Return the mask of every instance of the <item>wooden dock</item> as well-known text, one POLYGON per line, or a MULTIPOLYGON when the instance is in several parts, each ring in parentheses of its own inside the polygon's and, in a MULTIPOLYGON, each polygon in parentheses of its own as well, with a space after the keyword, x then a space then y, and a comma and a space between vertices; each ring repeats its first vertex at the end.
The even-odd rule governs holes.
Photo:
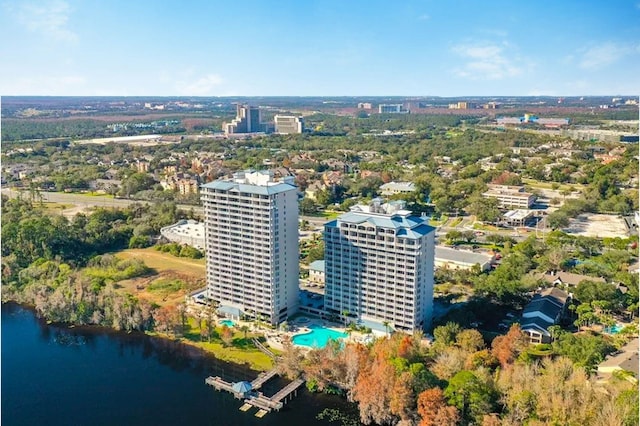
POLYGON ((297 389, 305 382, 299 378, 288 384, 271 397, 267 397, 261 392, 256 392, 263 384, 277 375, 277 371, 275 369, 261 374, 251 382, 252 390, 250 393, 239 393, 234 391, 232 383, 227 382, 219 377, 210 376, 205 379, 205 383, 213 387, 217 390, 226 391, 234 395, 235 398, 244 399, 244 404, 239 410, 247 411, 250 405, 259 409, 257 416, 261 417, 274 410, 279 411, 287 401, 297 395, 297 389))
POLYGON ((260 373, 257 378, 252 381, 251 384, 253 389, 256 390, 260 389, 264 383, 265 383, 277 375, 277 369, 273 369, 267 372, 260 373))

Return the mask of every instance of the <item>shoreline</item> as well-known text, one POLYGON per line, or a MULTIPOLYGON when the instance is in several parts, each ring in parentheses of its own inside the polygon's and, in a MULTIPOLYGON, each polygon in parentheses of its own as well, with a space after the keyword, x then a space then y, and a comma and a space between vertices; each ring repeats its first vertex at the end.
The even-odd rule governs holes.
POLYGON ((94 332, 99 331, 108 334, 122 334, 132 336, 137 335, 153 339, 158 339, 176 344, 179 344, 188 349, 189 356, 195 359, 205 356, 214 358, 218 361, 233 364, 238 367, 259 373, 269 370, 258 368, 249 362, 230 358, 223 358, 216 356, 216 352, 208 350, 200 346, 195 342, 183 337, 172 337, 166 334, 154 331, 131 331, 117 330, 111 327, 91 324, 84 324, 80 325, 69 322, 53 322, 41 317, 33 305, 23 303, 13 300, 2 300, 2 305, 8 304, 18 306, 21 308, 32 312, 37 319, 43 324, 49 326, 68 329, 75 332, 82 331, 94 332))

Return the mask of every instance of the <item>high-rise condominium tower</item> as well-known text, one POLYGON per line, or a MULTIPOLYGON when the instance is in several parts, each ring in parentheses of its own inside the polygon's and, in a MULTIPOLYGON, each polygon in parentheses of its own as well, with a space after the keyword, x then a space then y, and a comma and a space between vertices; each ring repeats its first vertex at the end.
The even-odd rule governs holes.
POLYGON ((234 174, 232 180, 219 180, 203 185, 201 191, 205 217, 206 261, 207 286, 209 298, 219 303, 219 310, 227 315, 261 317, 273 324, 284 321, 297 310, 299 282, 298 245, 298 211, 297 192, 291 177, 274 182, 272 173, 265 171, 247 171, 234 174))
POLYGON ((360 205, 352 207, 351 211, 326 224, 324 233, 325 251, 325 309, 338 315, 345 315, 360 323, 380 330, 389 327, 405 331, 428 328, 431 322, 433 306, 434 242, 435 229, 428 225, 426 218, 411 215, 402 202, 383 204, 376 198, 370 205, 360 205))

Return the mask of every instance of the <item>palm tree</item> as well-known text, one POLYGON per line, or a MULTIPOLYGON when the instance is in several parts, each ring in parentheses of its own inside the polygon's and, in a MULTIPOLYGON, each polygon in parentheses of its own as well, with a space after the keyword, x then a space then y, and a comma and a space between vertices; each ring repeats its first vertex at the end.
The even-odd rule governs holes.
POLYGON ((387 320, 383 321, 383 324, 385 328, 387 334, 389 337, 389 325, 390 325, 389 321, 385 321, 387 320))
POLYGON ((344 324, 345 328, 347 327, 347 323, 348 319, 349 311, 345 309, 345 310, 342 311, 342 314, 344 318, 344 324))
POLYGON ((245 324, 243 324, 243 325, 239 327, 239 329, 244 335, 244 340, 248 339, 247 338, 247 334, 249 330, 249 327, 245 324))
POLYGON ((562 331, 562 327, 561 327, 558 325, 552 325, 547 329, 551 335, 552 342, 553 341, 555 341, 562 331))

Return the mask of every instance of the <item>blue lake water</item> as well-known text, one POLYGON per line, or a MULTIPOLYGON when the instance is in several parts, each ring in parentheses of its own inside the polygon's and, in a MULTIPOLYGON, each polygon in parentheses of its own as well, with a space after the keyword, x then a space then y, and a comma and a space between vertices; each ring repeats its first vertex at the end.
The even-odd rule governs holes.
MULTIPOLYGON (((94 327, 69 328, 62 326, 48 325, 37 319, 31 311, 14 304, 3 304, 1 322, 1 387, 1 425, 264 425, 312 425, 331 424, 316 420, 316 415, 326 407, 337 408, 354 414, 354 406, 339 397, 324 395, 311 395, 304 389, 280 412, 269 413, 260 420, 254 416, 256 408, 244 413, 238 410, 243 403, 227 393, 216 391, 203 383, 206 376, 219 374, 228 381, 251 380, 258 374, 242 366, 222 362, 194 348, 164 339, 154 338, 136 333, 127 334, 94 327)), ((266 395, 275 393, 283 380, 268 382, 263 390, 266 395)))
POLYGON ((308 333, 295 335, 292 340, 294 344, 303 346, 319 348, 325 347, 329 339, 337 340, 338 339, 346 338, 347 334, 323 327, 315 325, 310 325, 308 328, 312 330, 308 333))

